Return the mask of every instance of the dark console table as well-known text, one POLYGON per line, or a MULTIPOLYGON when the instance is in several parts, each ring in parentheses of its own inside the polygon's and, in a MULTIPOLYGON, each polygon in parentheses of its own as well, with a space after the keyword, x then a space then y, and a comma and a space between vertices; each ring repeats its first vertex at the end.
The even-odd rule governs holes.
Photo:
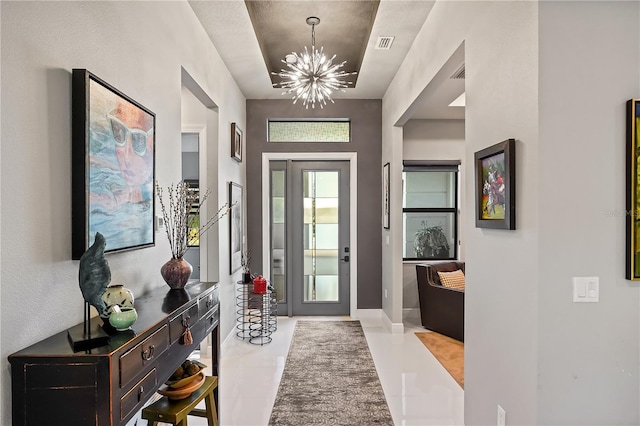
MULTIPOLYGON (((219 329, 219 293, 217 283, 203 283, 188 284, 184 290, 170 290, 166 287, 156 289, 145 295, 136 298, 135 303, 139 318, 129 331, 117 332, 109 337, 107 345, 80 352, 74 352, 69 342, 66 330, 9 356, 12 381, 12 409, 13 425, 35 426, 50 425, 81 426, 104 426, 125 425, 208 334, 212 336, 212 373, 217 377, 220 343, 219 329), (190 326, 193 341, 192 345, 182 345, 182 338, 186 324, 190 326)), ((103 322, 98 318, 93 318, 92 327, 97 328, 103 322)))

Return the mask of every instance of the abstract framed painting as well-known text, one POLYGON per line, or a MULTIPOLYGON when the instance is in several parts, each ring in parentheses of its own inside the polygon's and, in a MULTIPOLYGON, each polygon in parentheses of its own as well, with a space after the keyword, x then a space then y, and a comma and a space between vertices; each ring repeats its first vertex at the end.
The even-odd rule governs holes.
POLYGON ((200 203, 199 180, 195 179, 184 179, 188 196, 187 200, 192 200, 192 204, 188 207, 189 209, 187 221, 187 247, 200 247, 200 203))
POLYGON ((631 280, 640 280, 640 177, 640 171, 638 167, 638 163, 640 158, 640 99, 632 99, 627 102, 627 123, 626 127, 627 141, 627 157, 626 176, 627 180, 626 191, 626 279, 631 280))
POLYGON ((105 253, 144 248, 155 245, 154 220, 155 215, 154 196, 155 166, 155 114, 117 89, 85 69, 73 69, 72 74, 72 259, 79 259, 93 242, 97 231, 104 235, 106 242, 105 253))
POLYGON ((231 156, 234 160, 238 162, 242 162, 242 131, 236 123, 231 123, 231 156))
POLYGON ((383 225, 384 229, 390 229, 390 163, 386 163, 383 167, 383 174, 382 178, 383 186, 382 184, 383 196, 383 225))
POLYGON ((233 182, 229 182, 230 232, 230 275, 240 269, 242 262, 243 226, 243 187, 233 182))
POLYGON ((516 229, 516 190, 515 139, 508 139, 475 153, 476 193, 476 227, 481 228, 505 229, 512 230, 516 229))

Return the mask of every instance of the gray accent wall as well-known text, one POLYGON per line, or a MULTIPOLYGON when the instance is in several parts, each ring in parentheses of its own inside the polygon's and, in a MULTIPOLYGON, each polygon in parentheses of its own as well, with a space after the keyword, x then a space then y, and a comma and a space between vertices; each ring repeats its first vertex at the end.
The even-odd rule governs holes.
MULTIPOLYGON (((198 135, 190 133, 182 133, 182 178, 190 180, 199 180, 199 152, 185 152, 185 149, 193 149, 193 145, 197 150, 198 144, 198 135)), ((190 278, 196 280, 200 279, 200 247, 192 247, 184 254, 184 259, 193 266, 193 271, 190 278)))
POLYGON ((382 104, 380 100, 337 100, 323 109, 307 109, 299 103, 294 105, 288 98, 281 100, 247 100, 247 128, 245 132, 246 146, 247 241, 251 254, 252 272, 261 273, 268 270, 268 265, 261 265, 262 253, 262 153, 270 152, 357 152, 358 214, 357 218, 358 252, 358 292, 357 309, 378 309, 382 307, 381 292, 381 231, 382 227, 381 212, 381 120, 382 104), (266 138, 268 119, 297 118, 347 118, 351 120, 352 141, 348 143, 268 143, 266 138))

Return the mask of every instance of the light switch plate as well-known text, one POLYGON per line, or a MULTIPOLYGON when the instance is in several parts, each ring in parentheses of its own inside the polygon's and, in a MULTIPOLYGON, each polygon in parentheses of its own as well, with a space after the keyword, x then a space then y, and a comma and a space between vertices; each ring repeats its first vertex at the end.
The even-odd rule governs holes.
POLYGON ((599 302, 599 277, 573 277, 573 301, 578 303, 587 302, 599 302))
POLYGON ((155 219, 156 219, 155 227, 156 233, 164 228, 164 221, 163 216, 158 215, 155 219))

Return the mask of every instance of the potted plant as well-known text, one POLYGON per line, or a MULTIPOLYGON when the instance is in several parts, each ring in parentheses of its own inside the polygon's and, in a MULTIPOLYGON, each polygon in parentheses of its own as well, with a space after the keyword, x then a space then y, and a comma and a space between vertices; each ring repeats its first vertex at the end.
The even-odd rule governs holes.
POLYGON ((415 233, 414 244, 414 248, 416 253, 416 257, 421 258, 425 258, 444 259, 449 258, 449 251, 450 247, 445 233, 441 226, 439 225, 428 226, 427 221, 421 221, 422 228, 415 233))

